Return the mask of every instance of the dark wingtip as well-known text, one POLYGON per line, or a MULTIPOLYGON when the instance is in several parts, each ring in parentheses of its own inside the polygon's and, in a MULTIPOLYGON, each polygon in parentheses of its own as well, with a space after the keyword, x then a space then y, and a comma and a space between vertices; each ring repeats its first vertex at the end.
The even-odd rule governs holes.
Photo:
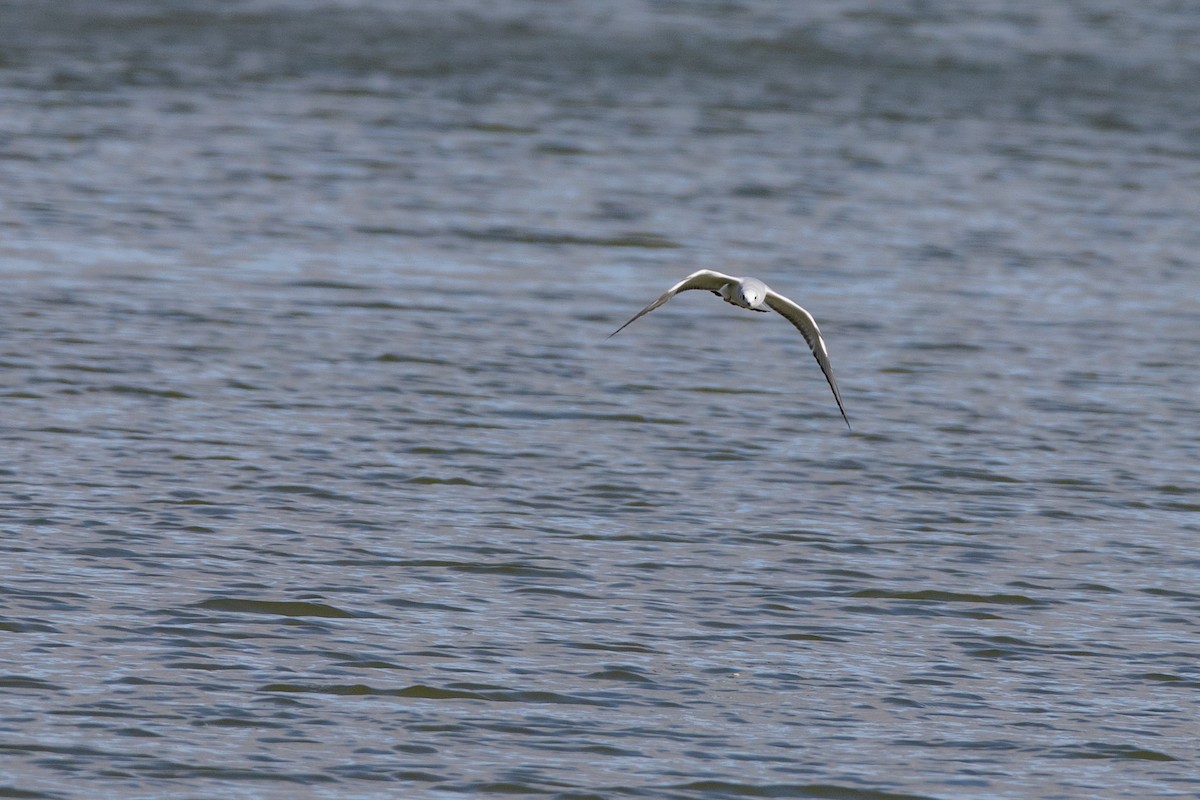
POLYGON ((641 313, 628 321, 607 336, 606 339, 609 339, 618 334, 635 321, 641 316, 641 313))

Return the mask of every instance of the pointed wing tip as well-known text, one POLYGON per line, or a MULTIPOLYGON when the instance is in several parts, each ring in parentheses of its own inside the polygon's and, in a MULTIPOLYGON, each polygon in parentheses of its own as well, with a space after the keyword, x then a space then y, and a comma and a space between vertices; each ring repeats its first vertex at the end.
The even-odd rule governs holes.
POLYGON ((636 316, 635 318, 630 320, 614 331, 606 336, 605 339, 610 339, 615 336, 629 326, 632 322, 636 320, 636 316))

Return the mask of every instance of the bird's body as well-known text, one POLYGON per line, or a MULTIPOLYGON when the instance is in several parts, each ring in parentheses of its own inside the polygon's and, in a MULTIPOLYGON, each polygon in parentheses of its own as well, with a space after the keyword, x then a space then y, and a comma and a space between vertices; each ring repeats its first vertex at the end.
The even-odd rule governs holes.
POLYGON ((814 319, 806 310, 787 298, 772 290, 761 280, 751 277, 735 277, 709 270, 699 270, 685 278, 644 308, 608 337, 614 336, 633 322, 664 304, 680 292, 697 289, 710 291, 732 305, 754 311, 765 312, 773 310, 779 313, 795 326, 803 335, 827 380, 846 424, 850 426, 831 367, 826 346, 814 319))

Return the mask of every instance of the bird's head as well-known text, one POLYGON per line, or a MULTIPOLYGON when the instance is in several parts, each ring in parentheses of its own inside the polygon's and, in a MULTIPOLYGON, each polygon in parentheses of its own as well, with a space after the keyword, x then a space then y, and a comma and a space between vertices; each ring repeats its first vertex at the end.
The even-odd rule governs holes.
POLYGON ((765 301, 765 294, 764 287, 755 284, 741 286, 739 292, 746 308, 757 308, 765 301))

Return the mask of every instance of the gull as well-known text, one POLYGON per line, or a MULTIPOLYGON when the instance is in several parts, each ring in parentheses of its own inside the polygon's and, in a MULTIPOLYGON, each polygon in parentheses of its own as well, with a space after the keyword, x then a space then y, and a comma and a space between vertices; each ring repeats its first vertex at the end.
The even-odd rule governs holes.
POLYGON ((850 426, 832 370, 826 346, 814 318, 804 308, 771 289, 761 280, 751 277, 734 277, 710 270, 702 269, 686 277, 644 308, 607 338, 614 336, 634 321, 663 305, 680 292, 690 290, 708 290, 730 304, 750 310, 765 313, 770 309, 779 313, 795 326, 805 338, 832 391, 840 411, 849 430, 850 426))

